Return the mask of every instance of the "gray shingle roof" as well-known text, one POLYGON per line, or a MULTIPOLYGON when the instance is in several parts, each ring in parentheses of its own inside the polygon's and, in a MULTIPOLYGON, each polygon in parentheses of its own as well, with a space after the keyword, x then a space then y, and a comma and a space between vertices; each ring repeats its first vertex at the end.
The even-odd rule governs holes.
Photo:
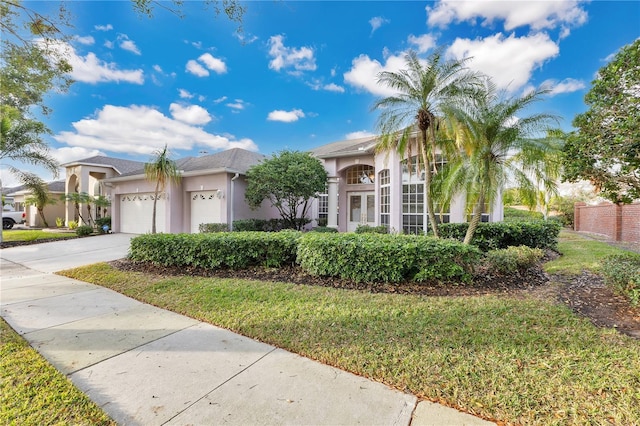
MULTIPOLYGON (((57 181, 47 182, 47 187, 50 192, 58 192, 65 193, 65 180, 59 180, 57 181)), ((3 194, 13 194, 22 191, 26 189, 26 185, 21 185, 16 187, 8 188, 3 188, 2 191, 3 194)))
POLYGON ((186 172, 193 171, 215 169, 227 169, 236 171, 244 174, 252 166, 267 158, 263 155, 255 152, 249 151, 239 148, 234 148, 213 154, 200 157, 188 157, 177 161, 178 168, 186 172))
POLYGON ((376 142, 377 136, 368 136, 368 137, 334 142, 315 148, 310 151, 314 156, 319 157, 343 156, 351 154, 354 155, 360 155, 364 153, 371 153, 376 142))
POLYGON ((118 158, 103 156, 95 156, 62 164, 63 167, 67 167, 72 165, 91 164, 95 164, 114 167, 120 174, 129 174, 137 171, 142 173, 144 168, 144 162, 135 161, 118 158))

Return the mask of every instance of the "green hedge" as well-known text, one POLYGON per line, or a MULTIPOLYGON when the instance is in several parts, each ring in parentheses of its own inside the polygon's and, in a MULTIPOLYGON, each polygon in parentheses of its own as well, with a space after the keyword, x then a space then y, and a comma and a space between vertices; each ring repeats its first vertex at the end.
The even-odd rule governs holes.
POLYGON ((624 295, 636 306, 640 304, 640 254, 632 253, 625 253, 607 256, 602 263, 601 272, 605 279, 605 282, 616 292, 624 295))
POLYGON ((313 275, 335 276, 360 282, 399 282, 407 280, 420 281, 434 280, 443 281, 460 280, 465 281, 470 279, 473 267, 482 255, 476 247, 464 245, 456 241, 448 240, 439 240, 427 237, 402 235, 364 234, 340 234, 306 233, 298 242, 298 262, 304 270, 313 275))
POLYGON ((199 224, 199 232, 202 233, 212 233, 225 232, 229 231, 229 229, 228 224, 224 223, 203 223, 199 224))
POLYGON ((188 234, 147 234, 136 237, 131 240, 129 258, 134 261, 144 261, 165 266, 190 266, 211 269, 225 268, 240 269, 256 265, 261 265, 269 267, 278 267, 288 264, 294 264, 296 259, 297 243, 301 233, 294 231, 284 231, 276 233, 254 232, 220 233, 188 234))
POLYGON ((491 271, 503 274, 512 274, 518 272, 523 272, 537 265, 544 256, 543 250, 538 248, 532 248, 525 246, 517 246, 504 249, 493 250, 486 253, 485 258, 485 263, 491 271))
POLYGON ((365 225, 359 224, 356 229, 354 233, 361 234, 369 233, 384 234, 388 234, 389 232, 388 228, 384 225, 376 226, 365 225))
MULTIPOLYGON (((471 243, 485 252, 498 249, 505 249, 510 246, 525 246, 543 249, 550 248, 555 249, 561 226, 557 221, 522 221, 520 222, 507 222, 479 223, 473 239, 471 243)), ((450 238, 463 241, 469 223, 448 223, 439 225, 439 233, 442 238, 450 238)))

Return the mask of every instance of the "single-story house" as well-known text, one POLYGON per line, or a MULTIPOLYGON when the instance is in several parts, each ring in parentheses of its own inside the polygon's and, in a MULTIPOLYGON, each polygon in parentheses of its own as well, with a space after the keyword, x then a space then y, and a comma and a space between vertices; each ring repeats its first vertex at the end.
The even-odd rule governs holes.
MULTIPOLYGON (((52 199, 56 203, 46 205, 43 211, 45 219, 49 226, 55 226, 57 218, 65 218, 65 203, 62 199, 65 194, 65 180, 60 180, 47 183, 47 187, 52 199)), ((31 193, 23 186, 13 188, 10 194, 7 194, 12 197, 16 206, 20 210, 24 209, 26 216, 26 224, 31 227, 44 227, 44 223, 37 210, 36 206, 30 205, 26 202, 31 193)))
MULTIPOLYGON (((341 232, 352 231, 360 224, 374 226, 383 225, 395 232, 418 233, 427 230, 428 220, 424 197, 424 173, 420 171, 417 158, 410 162, 395 152, 375 153, 376 136, 336 142, 312 149, 310 153, 322 162, 329 176, 325 193, 318 196, 312 208, 312 226, 320 224, 336 228, 341 232)), ((264 155, 237 148, 210 155, 184 158, 176 161, 182 177, 180 184, 171 183, 157 200, 156 232, 177 233, 197 233, 201 223, 231 223, 235 220, 254 218, 267 219, 278 218, 278 212, 266 202, 258 210, 251 210, 245 202, 246 173, 249 168, 265 159, 264 155)), ((114 232, 137 233, 150 232, 155 183, 147 180, 144 174, 144 163, 108 157, 98 156, 64 164, 66 171, 65 192, 86 192, 92 196, 104 195, 111 201, 110 212, 114 232)), ((469 220, 465 194, 457 194, 448 206, 437 206, 441 222, 464 222, 469 220)), ((500 221, 503 217, 502 201, 499 196, 493 206, 488 206, 482 221, 500 221)), ((67 202, 65 220, 77 220, 75 206, 67 202)), ((436 155, 440 168, 446 160, 436 155)))

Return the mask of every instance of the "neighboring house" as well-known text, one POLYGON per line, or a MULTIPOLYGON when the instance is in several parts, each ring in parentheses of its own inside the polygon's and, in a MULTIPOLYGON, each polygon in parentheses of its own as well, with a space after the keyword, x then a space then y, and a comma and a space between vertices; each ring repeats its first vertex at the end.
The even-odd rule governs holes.
MULTIPOLYGON (((65 180, 60 180, 48 183, 47 187, 51 195, 52 200, 57 201, 55 204, 48 204, 44 207, 43 211, 46 220, 49 226, 55 226, 56 218, 65 218, 65 203, 62 199, 65 194, 65 180)), ((26 225, 30 227, 35 227, 39 228, 45 226, 37 210, 36 206, 32 205, 27 205, 26 200, 31 194, 23 185, 12 189, 9 195, 13 198, 15 203, 25 210, 26 216, 26 225)))
MULTIPOLYGON (((313 149, 311 153, 322 161, 329 175, 326 194, 320 195, 315 210, 315 216, 328 226, 335 227, 340 231, 354 231, 358 225, 385 226, 391 231, 409 233, 421 233, 427 230, 428 220, 424 197, 424 173, 418 173, 417 158, 412 159, 410 174, 407 158, 400 158, 396 152, 375 153, 376 136, 336 142, 313 149)), ((465 194, 457 194, 449 206, 436 206, 442 222, 466 222, 468 218, 465 194)), ((501 221, 503 217, 502 199, 498 197, 495 204, 487 207, 487 212, 482 216, 482 221, 501 221)), ((441 155, 436 155, 437 168, 442 167, 446 161, 441 155)))

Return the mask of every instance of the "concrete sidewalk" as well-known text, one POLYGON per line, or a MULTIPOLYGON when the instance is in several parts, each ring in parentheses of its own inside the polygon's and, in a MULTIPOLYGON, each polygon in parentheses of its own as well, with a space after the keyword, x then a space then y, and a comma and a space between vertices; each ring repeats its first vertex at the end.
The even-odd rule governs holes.
POLYGON ((0 251, 2 317, 35 348, 119 423, 132 425, 293 424, 471 425, 492 424, 467 414, 429 402, 419 402, 414 396, 208 324, 139 302, 105 288, 55 275, 51 272, 94 262, 117 259, 126 256, 130 235, 116 234, 91 238, 4 249, 0 251))

